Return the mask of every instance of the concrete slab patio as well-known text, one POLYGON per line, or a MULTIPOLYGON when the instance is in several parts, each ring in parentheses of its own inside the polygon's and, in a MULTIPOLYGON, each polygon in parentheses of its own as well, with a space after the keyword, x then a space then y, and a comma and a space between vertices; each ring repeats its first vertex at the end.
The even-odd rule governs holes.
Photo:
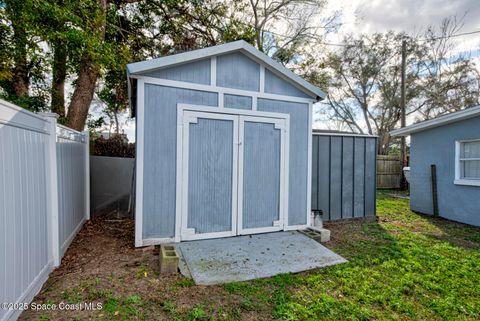
POLYGON ((269 277, 283 273, 295 273, 346 262, 346 260, 312 239, 296 231, 280 232, 242 236, 218 239, 201 240, 179 243, 178 247, 189 271, 184 272, 185 266, 181 269, 183 273, 192 276, 196 284, 207 285, 249 280, 259 278, 269 277))

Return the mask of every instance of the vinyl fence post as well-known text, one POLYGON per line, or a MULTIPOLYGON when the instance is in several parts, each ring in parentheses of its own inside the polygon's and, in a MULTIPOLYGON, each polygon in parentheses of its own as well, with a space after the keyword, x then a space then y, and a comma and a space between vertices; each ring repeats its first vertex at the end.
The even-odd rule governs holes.
POLYGON ((84 130, 85 146, 85 207, 86 211, 85 216, 86 220, 90 220, 90 161, 89 157, 90 153, 89 146, 90 139, 89 138, 89 132, 87 129, 85 132, 84 130))
POLYGON ((59 218, 58 195, 58 180, 56 143, 57 139, 56 128, 58 115, 54 113, 40 113, 48 122, 48 140, 46 148, 46 164, 47 192, 48 197, 47 204, 47 208, 49 215, 49 238, 51 246, 51 255, 53 259, 53 263, 54 267, 58 267, 60 264, 60 251, 59 228, 59 218))

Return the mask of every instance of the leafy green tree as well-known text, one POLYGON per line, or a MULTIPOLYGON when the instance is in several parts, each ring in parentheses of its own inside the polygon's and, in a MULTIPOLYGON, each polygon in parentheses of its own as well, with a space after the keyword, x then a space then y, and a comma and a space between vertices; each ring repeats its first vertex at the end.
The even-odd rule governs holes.
POLYGON ((406 97, 406 113, 408 117, 420 120, 431 118, 444 113, 461 109, 478 104, 480 95, 479 88, 480 78, 474 63, 465 57, 450 58, 446 45, 451 37, 454 24, 442 25, 442 32, 440 37, 427 34, 427 41, 401 33, 390 32, 356 36, 350 35, 345 38, 342 47, 329 53, 322 63, 328 75, 329 84, 328 89, 329 94, 323 109, 329 120, 337 120, 351 131, 379 135, 378 154, 387 154, 392 144, 389 132, 398 127, 401 115, 401 44, 404 39, 407 43, 406 97))

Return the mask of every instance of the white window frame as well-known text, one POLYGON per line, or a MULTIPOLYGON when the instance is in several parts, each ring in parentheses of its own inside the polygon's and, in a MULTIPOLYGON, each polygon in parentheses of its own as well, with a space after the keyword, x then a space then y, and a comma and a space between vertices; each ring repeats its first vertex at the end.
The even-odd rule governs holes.
MULTIPOLYGON (((462 178, 461 175, 461 161, 465 159, 460 158, 461 152, 461 147, 463 143, 472 142, 480 142, 480 139, 474 139, 470 140, 459 140, 455 142, 455 177, 454 184, 456 185, 479 186, 480 186, 480 178, 476 179, 477 178, 462 178)), ((476 160, 476 158, 472 158, 471 160, 476 160)))

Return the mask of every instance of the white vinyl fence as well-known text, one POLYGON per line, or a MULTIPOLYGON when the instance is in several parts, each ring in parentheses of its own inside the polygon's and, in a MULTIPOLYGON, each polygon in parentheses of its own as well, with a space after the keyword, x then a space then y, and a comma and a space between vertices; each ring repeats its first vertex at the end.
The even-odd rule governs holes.
POLYGON ((79 132, 57 125, 55 114, 34 114, 0 99, 0 305, 0 320, 14 320, 20 315, 22 305, 30 302, 46 280, 50 272, 58 265, 65 251, 86 219, 89 219, 89 185, 88 134, 79 132))

